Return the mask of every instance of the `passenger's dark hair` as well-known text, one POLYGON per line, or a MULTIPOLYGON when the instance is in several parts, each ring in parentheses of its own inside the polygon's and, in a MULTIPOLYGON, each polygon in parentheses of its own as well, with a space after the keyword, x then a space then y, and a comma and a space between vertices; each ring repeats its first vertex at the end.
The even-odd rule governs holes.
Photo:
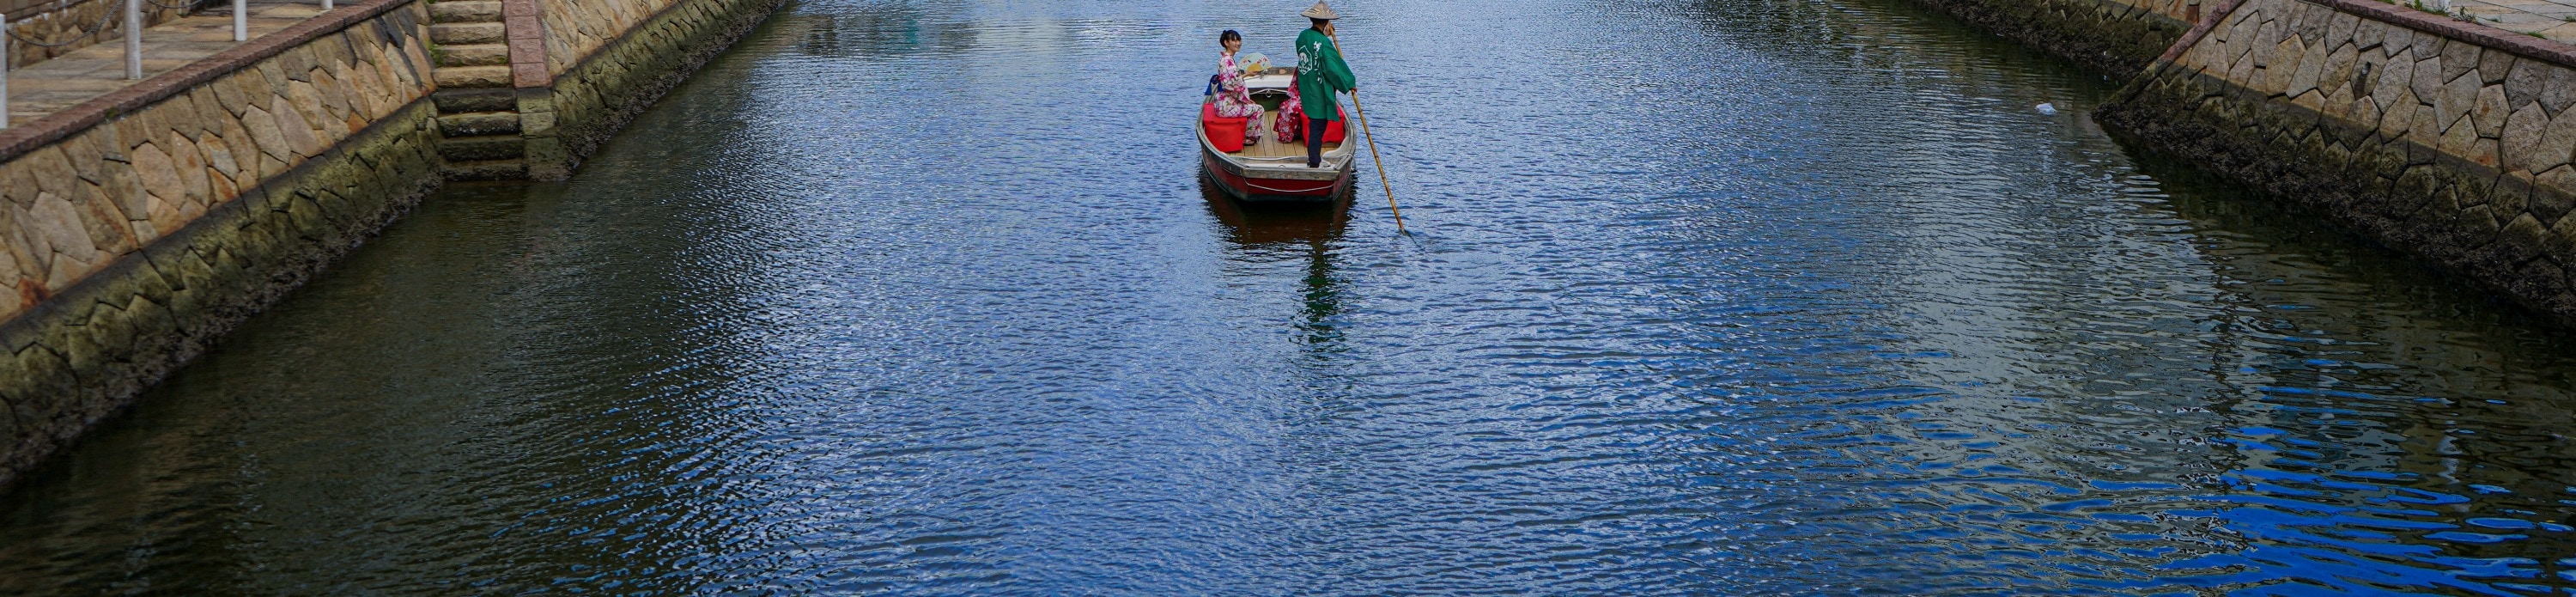
POLYGON ((1222 32, 1219 39, 1220 44, 1229 41, 1240 41, 1241 35, 1235 30, 1228 29, 1222 32))

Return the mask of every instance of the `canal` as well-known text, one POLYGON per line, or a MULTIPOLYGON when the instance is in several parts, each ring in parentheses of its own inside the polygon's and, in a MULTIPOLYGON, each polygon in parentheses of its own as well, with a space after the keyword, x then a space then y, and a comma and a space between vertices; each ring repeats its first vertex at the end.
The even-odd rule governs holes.
POLYGON ((566 184, 449 187, 321 279, 265 314, 0 502, 0 594, 1423 594, 2554 594, 2576 588, 2574 338, 2357 238, 2113 139, 2084 116, 2115 84, 1893 0, 1350 0, 1343 35, 1413 235, 1397 235, 1373 179, 1345 210, 1243 210, 1203 188, 1186 128, 1223 28, 1244 29, 1252 51, 1285 56, 1302 3, 799 0, 636 121, 566 184))

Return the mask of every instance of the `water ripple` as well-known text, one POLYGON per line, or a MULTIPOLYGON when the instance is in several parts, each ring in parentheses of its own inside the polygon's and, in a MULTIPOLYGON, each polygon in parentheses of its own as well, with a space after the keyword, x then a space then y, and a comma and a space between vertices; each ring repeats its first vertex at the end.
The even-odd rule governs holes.
POLYGON ((1354 0, 1340 7, 1386 165, 1415 234, 1399 237, 1367 184, 1354 204, 1307 211, 1245 208, 1202 186, 1181 126, 1220 29, 1243 29, 1253 50, 1283 57, 1294 23, 1229 4, 803 0, 639 119, 567 185, 454 186, 0 503, 0 593, 1235 594, 2543 594, 2576 591, 2570 338, 2390 253, 2109 137, 2083 116, 2112 84, 1893 0, 1587 0, 1583 2, 1354 0))

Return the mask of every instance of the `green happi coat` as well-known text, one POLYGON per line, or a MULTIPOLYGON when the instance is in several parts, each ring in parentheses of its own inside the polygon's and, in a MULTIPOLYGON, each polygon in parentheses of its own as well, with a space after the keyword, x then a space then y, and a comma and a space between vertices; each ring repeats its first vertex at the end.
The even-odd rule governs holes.
POLYGON ((1299 57, 1297 86, 1303 113, 1311 119, 1338 120, 1336 92, 1355 90, 1355 79, 1340 54, 1334 41, 1320 30, 1309 28, 1298 36, 1295 46, 1299 57))

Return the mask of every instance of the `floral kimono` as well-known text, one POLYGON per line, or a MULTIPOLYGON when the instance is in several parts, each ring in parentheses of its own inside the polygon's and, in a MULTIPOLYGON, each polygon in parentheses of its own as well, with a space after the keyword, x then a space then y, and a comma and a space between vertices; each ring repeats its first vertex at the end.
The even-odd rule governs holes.
POLYGON ((1218 88, 1214 100, 1215 111, 1218 116, 1230 118, 1250 118, 1251 122, 1245 128, 1246 144, 1257 143, 1262 135, 1261 117, 1264 109, 1252 100, 1244 83, 1244 71, 1236 63, 1234 54, 1221 54, 1218 88))
POLYGON ((1291 84, 1286 90, 1290 96, 1278 109, 1279 116, 1273 124, 1273 130, 1283 143, 1301 143, 1305 141, 1303 134, 1306 118, 1303 117, 1301 97, 1298 86, 1291 84))

